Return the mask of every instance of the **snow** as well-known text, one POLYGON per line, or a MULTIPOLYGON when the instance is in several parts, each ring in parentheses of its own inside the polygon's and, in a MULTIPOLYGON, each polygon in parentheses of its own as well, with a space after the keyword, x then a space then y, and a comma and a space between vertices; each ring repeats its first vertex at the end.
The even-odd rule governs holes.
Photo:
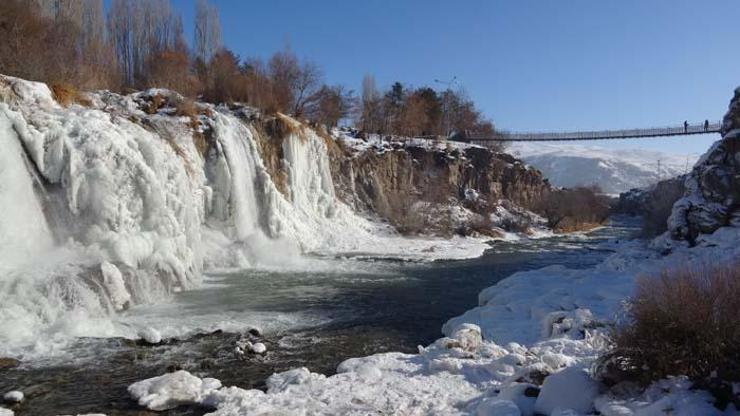
POLYGON ((7 403, 19 403, 23 401, 25 396, 23 392, 17 390, 13 390, 8 392, 3 395, 3 400, 7 403))
POLYGON ((0 408, 0 416, 14 416, 14 412, 12 410, 1 407, 0 408))
POLYGON ((520 416, 522 413, 518 406, 512 401, 493 398, 485 398, 478 406, 475 414, 478 416, 520 416))
POLYGON ((587 414, 592 412, 593 408, 593 401, 599 393, 599 388, 597 384, 584 369, 574 366, 565 369, 546 378, 536 401, 534 408, 535 412, 546 414, 552 414, 559 410, 572 410, 581 414, 587 414))
POLYGON ((337 138, 349 149, 355 154, 362 153, 371 150, 380 153, 401 149, 405 147, 420 147, 427 150, 440 151, 463 150, 472 147, 482 147, 477 145, 454 141, 404 137, 400 136, 383 136, 376 134, 370 134, 365 138, 358 138, 350 131, 339 129, 334 129, 331 134, 337 138))
POLYGON ((128 390, 131 395, 140 405, 152 410, 159 411, 171 409, 183 404, 196 403, 201 401, 204 396, 221 387, 221 383, 217 380, 208 378, 202 379, 196 377, 183 370, 135 383, 129 386, 128 390))
POLYGON ((252 351, 257 354, 264 354, 267 350, 266 346, 262 343, 259 343, 259 342, 252 345, 252 351))
MULTIPOLYGON (((707 391, 691 389, 692 383, 684 377, 676 377, 657 382, 641 393, 631 394, 626 397, 619 397, 611 394, 598 397, 595 401, 596 410, 605 416, 663 416, 667 414, 681 416, 704 415, 713 415, 720 414, 719 410, 713 406, 714 399, 707 391)), ((736 410, 731 405, 724 414, 728 415, 737 414, 736 410)))
POLYGON ((534 413, 534 408, 536 400, 533 396, 539 393, 539 388, 531 384, 523 383, 513 383, 502 388, 497 397, 498 399, 510 401, 516 405, 522 416, 532 416, 534 413))
POLYGON ((521 158, 528 164, 540 170, 551 183, 561 187, 588 186, 594 184, 598 185, 604 193, 616 195, 634 188, 644 188, 662 180, 685 174, 700 156, 696 154, 676 154, 638 149, 612 149, 594 146, 535 143, 513 143, 508 150, 514 155, 521 158))
POLYGON ((145 327, 140 330, 138 335, 147 343, 153 345, 158 344, 162 341, 162 337, 161 333, 157 330, 151 327, 145 327))

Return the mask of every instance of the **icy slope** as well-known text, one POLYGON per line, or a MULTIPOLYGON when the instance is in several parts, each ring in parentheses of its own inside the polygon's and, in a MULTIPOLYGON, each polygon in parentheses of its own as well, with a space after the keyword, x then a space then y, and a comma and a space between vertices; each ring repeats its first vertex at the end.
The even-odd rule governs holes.
POLYGON ((595 146, 537 143, 514 143, 508 150, 538 169, 556 186, 567 187, 597 184, 607 194, 618 194, 633 188, 643 188, 665 179, 684 174, 698 160, 698 155, 677 155, 654 151, 609 149, 595 146))

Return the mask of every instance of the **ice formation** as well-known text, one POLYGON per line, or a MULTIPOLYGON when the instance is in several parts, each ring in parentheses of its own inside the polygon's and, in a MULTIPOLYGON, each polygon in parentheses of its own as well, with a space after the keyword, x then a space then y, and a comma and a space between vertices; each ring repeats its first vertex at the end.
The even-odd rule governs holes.
POLYGON ((285 122, 296 124, 295 132, 282 139, 283 166, 287 174, 286 192, 281 192, 262 161, 260 133, 243 113, 200 103, 199 129, 209 129, 209 148, 204 152, 196 147, 190 119, 172 114, 172 108, 145 112, 147 100, 157 95, 177 100, 174 93, 156 89, 125 96, 105 92, 90 94, 90 106, 60 107, 45 84, 0 76, 0 142, 5 150, 0 156, 0 200, 6 208, 0 220, 0 355, 18 356, 59 351, 68 336, 124 336, 136 338, 138 330, 119 326, 107 318, 135 304, 158 302, 174 292, 199 286, 204 269, 230 267, 300 267, 303 254, 400 257, 408 260, 477 257, 488 247, 481 239, 404 239, 387 226, 362 218, 335 197, 325 139, 283 115, 285 122))

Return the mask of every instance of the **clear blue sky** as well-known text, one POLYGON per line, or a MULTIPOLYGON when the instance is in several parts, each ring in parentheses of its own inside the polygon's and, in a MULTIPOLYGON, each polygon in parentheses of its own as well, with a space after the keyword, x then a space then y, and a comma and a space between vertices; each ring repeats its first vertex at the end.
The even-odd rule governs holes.
MULTIPOLYGON (((225 45, 241 56, 268 56, 288 43, 298 55, 319 62, 328 80, 358 90, 363 74, 372 73, 381 87, 396 81, 415 85, 432 84, 434 79, 457 78, 487 116, 500 128, 518 130, 546 130, 597 129, 658 126, 722 117, 735 87, 740 84, 740 1, 634 0, 612 1, 577 0, 561 1, 457 1, 423 0, 406 1, 376 0, 354 1, 256 1, 212 0, 220 9, 225 45)), ((704 151, 715 137, 686 138, 652 141, 641 140, 606 144, 615 147, 643 147, 683 153, 704 151)), ((192 29, 193 0, 173 0, 174 5, 182 11, 189 34, 192 29)))

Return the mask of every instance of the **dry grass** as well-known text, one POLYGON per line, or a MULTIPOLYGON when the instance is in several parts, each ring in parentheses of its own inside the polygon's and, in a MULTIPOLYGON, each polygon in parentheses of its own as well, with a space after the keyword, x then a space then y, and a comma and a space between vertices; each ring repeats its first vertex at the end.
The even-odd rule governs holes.
POLYGON ((207 137, 204 133, 199 130, 199 124, 197 121, 193 123, 191 119, 190 127, 192 128, 193 141, 197 151, 199 152, 201 156, 205 156, 208 150, 209 145, 209 141, 207 137))
POLYGON ((85 106, 90 106, 92 105, 91 101, 75 88, 75 87, 68 83, 56 83, 51 85, 51 89, 53 97, 60 105, 67 107, 73 104, 79 104, 85 106))
MULTIPOLYGON (((612 351, 600 360, 599 370, 605 381, 613 383, 626 380, 639 382, 646 385, 653 381, 673 375, 687 375, 701 386, 711 389, 711 385, 740 381, 740 297, 740 264, 722 266, 684 267, 663 271, 659 276, 643 277, 638 280, 636 292, 632 299, 626 322, 615 329, 612 351)), ((739 399, 730 393, 730 401, 739 399)))
POLYGON ((284 196, 289 197, 290 195, 288 187, 288 176, 283 166, 282 160, 284 155, 282 147, 283 137, 277 134, 273 128, 275 128, 275 124, 280 122, 271 119, 258 123, 252 124, 253 132, 255 137, 259 145, 258 149, 266 168, 276 187, 284 196), (274 132, 272 135, 268 131, 274 132))
POLYGON ((278 114, 269 118, 262 122, 262 127, 268 136, 273 139, 279 139, 281 142, 292 134, 302 140, 305 140, 306 128, 303 124, 289 117, 282 114, 278 114))
POLYGON ((173 103, 175 110, 175 115, 188 117, 192 120, 193 119, 197 119, 201 112, 194 100, 188 98, 184 98, 173 103))
POLYGON ((191 98, 183 98, 174 102, 175 112, 175 116, 185 117, 189 118, 188 126, 192 131, 194 145, 198 151, 204 157, 209 147, 209 139, 200 129, 201 125, 199 117, 203 112, 191 98))
POLYGON ((159 94, 155 94, 155 95, 151 97, 151 100, 144 103, 142 110, 147 114, 151 115, 156 114, 158 110, 165 106, 167 102, 167 100, 159 94))

